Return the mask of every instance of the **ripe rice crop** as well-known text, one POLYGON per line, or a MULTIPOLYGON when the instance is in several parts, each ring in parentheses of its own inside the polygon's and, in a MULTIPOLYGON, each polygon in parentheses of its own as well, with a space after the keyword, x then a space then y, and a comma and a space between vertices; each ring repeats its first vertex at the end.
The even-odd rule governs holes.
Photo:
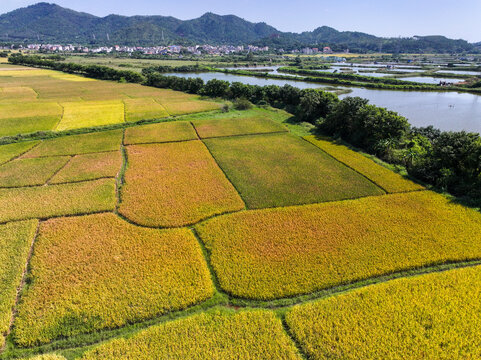
POLYGON ((129 164, 125 176, 125 184, 122 190, 119 212, 136 223, 149 226, 162 226, 166 227, 181 226, 197 222, 207 217, 226 212, 242 209, 244 205, 240 197, 219 168, 201 141, 184 142, 148 145, 137 145, 129 146, 127 151, 129 164))
POLYGON ((14 187, 27 186, 42 185, 70 160, 70 157, 49 157, 44 158, 18 159, 0 166, 0 187, 14 187))
POLYGON ((154 101, 154 99, 148 98, 142 98, 138 99, 124 99, 126 116, 126 121, 137 121, 141 120, 148 119, 164 118, 169 116, 169 115, 162 105, 154 101))
POLYGON ((481 337, 479 333, 481 328, 481 266, 459 269, 409 278, 400 279, 368 287, 293 308, 287 315, 287 322, 294 335, 310 359, 391 359, 395 360, 436 359, 479 359, 481 355, 481 337))
POLYGON ((81 360, 91 360, 95 359, 104 360, 124 358, 133 359, 181 359, 198 360, 209 359, 216 360, 243 359, 247 360, 262 359, 301 359, 294 345, 283 330, 280 319, 275 316, 273 312, 265 310, 254 310, 237 312, 216 310, 151 327, 127 339, 116 339, 106 343, 86 353, 81 360))
POLYGON ((63 117, 56 130, 60 131, 65 130, 106 125, 115 124, 124 122, 124 104, 120 101, 87 101, 83 102, 62 103, 64 110, 63 117))
POLYGON ((13 104, 12 103, 6 104, 0 104, 0 120, 12 118, 13 119, 25 118, 44 117, 54 117, 62 115, 62 109, 59 104, 54 102, 49 102, 31 101, 29 102, 23 102, 20 104, 17 103, 13 104))
POLYGON ((95 181, 71 184, 5 189, 0 189, 0 222, 4 222, 27 219, 38 218, 46 218, 58 216, 73 215, 113 210, 116 204, 115 185, 115 180, 111 179, 103 179, 95 181))
POLYGON ((77 155, 71 159, 69 163, 48 182, 51 184, 91 180, 109 177, 115 177, 118 173, 122 165, 122 159, 121 152, 115 152, 95 153, 91 154, 77 155))
POLYGON ((304 138, 338 160, 359 172, 377 184, 390 193, 412 191, 423 189, 422 186, 404 178, 400 175, 393 172, 377 164, 373 161, 367 158, 361 154, 349 149, 345 146, 338 144, 327 138, 318 138, 314 136, 309 136, 304 138))
POLYGON ((171 122, 168 122, 153 124, 138 126, 125 129, 125 144, 129 145, 132 144, 153 143, 172 142, 198 139, 195 130, 189 122, 179 121, 180 122, 175 121, 171 122))
POLYGON ((16 78, 27 77, 46 77, 51 75, 55 71, 39 69, 31 68, 26 68, 24 69, 16 69, 0 71, 0 78, 3 77, 12 77, 16 78))
POLYGON ((56 72, 51 74, 50 73, 50 77, 57 79, 68 81, 77 82, 96 82, 97 80, 77 75, 63 73, 61 72, 56 72))
POLYGON ((209 272, 200 247, 192 232, 187 229, 161 230, 141 228, 127 223, 112 213, 87 216, 53 219, 41 224, 33 256, 30 263, 30 286, 24 291, 15 322, 14 337, 16 343, 25 346, 49 342, 59 337, 91 332, 100 329, 120 327, 128 323, 145 320, 175 310, 179 310, 201 302, 211 297, 214 291, 209 272))
POLYGON ((23 272, 25 268, 31 244, 37 227, 38 221, 34 220, 29 221, 8 223, 0 226, 0 286, 1 290, 0 297, 0 349, 4 344, 4 339, 3 335, 8 331, 12 314, 12 309, 16 301, 17 289, 21 282, 23 272))
POLYGON ((160 102, 170 115, 174 116, 195 113, 216 110, 220 109, 221 105, 217 103, 209 101, 199 100, 192 99, 187 101, 179 101, 175 100, 173 101, 161 99, 160 102))
POLYGON ((16 157, 24 153, 29 150, 39 142, 37 141, 30 141, 24 142, 15 143, 4 145, 0 145, 0 164, 7 162, 16 157))
MULTIPOLYGON (((66 358, 62 356, 55 354, 42 354, 44 355, 39 355, 29 358, 28 359, 29 360, 66 360, 66 358)), ((26 359, 24 359, 24 360, 28 360, 26 359)))
POLYGON ((478 238, 481 231, 481 213, 454 203, 433 192, 423 191, 304 206, 242 212, 212 219, 197 226, 200 237, 211 252, 211 261, 223 289, 236 296, 255 299, 272 299, 305 294, 335 286, 395 272, 435 264, 481 258, 481 243, 478 238))
POLYGON ((37 93, 30 87, 21 86, 19 87, 5 87, 0 89, 0 100, 1 102, 29 101, 34 101, 37 97, 37 93))
POLYGON ((216 138, 204 140, 207 146, 221 167, 238 190, 249 208, 273 207, 320 202, 384 194, 382 190, 360 175, 327 155, 312 145, 292 135, 282 134, 273 134, 269 135, 216 138))
POLYGON ((122 130, 114 130, 78 135, 66 136, 44 141, 32 150, 23 156, 25 158, 48 156, 73 155, 100 152, 115 151, 120 149, 122 138, 122 130))
POLYGON ((58 122, 60 121, 60 115, 56 116, 34 117, 20 118, 0 119, 0 137, 7 136, 30 133, 38 131, 46 131, 53 130, 58 122))
POLYGON ((255 116, 255 117, 224 119, 215 119, 194 121, 193 123, 200 137, 203 138, 217 137, 248 134, 255 134, 276 132, 287 131, 287 129, 282 125, 262 116, 255 116))

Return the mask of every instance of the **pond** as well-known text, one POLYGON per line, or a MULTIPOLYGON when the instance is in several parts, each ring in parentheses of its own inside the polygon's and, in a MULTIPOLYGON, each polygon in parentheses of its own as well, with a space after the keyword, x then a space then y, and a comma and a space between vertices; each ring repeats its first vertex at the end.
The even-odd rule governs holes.
MULTIPOLYGON (((443 130, 459 131, 463 130, 481 133, 481 96, 467 93, 449 92, 431 92, 409 91, 378 90, 352 87, 350 94, 339 96, 343 98, 349 96, 357 96, 368 99, 371 103, 395 111, 408 118, 412 126, 427 126, 432 125, 443 130)), ((276 85, 281 86, 288 84, 300 88, 319 88, 332 87, 328 85, 292 80, 269 79, 254 77, 220 73, 201 73, 195 74, 177 73, 175 74, 167 74, 186 78, 193 77, 199 77, 206 81, 217 79, 233 82, 237 81, 247 84, 264 86, 265 85, 276 85)), ((349 87, 338 87, 343 90, 349 87)))
POLYGON ((445 78, 425 77, 417 76, 419 77, 406 77, 398 78, 398 80, 408 81, 421 83, 426 84, 434 84, 438 85, 440 82, 445 83, 450 83, 454 84, 465 81, 463 80, 465 79, 445 78))

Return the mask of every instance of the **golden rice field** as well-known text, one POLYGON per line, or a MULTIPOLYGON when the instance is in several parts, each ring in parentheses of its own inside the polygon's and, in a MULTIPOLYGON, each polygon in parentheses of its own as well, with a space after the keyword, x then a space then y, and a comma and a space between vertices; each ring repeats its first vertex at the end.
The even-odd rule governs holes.
POLYGON ((80 76, 47 70, 11 66, 0 70, 0 137, 44 131, 59 131, 104 126, 169 117, 173 115, 181 115, 221 109, 221 104, 210 101, 200 100, 198 96, 190 95, 175 91, 152 88, 135 84, 123 84, 114 82, 93 80, 80 76))
POLYGON ((305 294, 335 286, 399 271, 435 264, 481 258, 481 244, 479 236, 481 227, 481 213, 453 203, 444 197, 428 191, 424 191, 305 206, 242 212, 213 219, 197 226, 197 231, 211 253, 211 262, 223 289, 236 296, 252 299, 273 299, 305 294))
POLYGON ((345 294, 294 307, 287 315, 287 322, 294 335, 310 359, 432 359, 476 359, 481 357, 481 301, 481 267, 478 266, 409 278, 400 279, 385 283, 371 286, 345 294))
POLYGON ((41 224, 34 254, 30 263, 31 270, 29 274, 31 285, 26 288, 19 306, 14 335, 16 342, 27 346, 48 342, 61 336, 67 336, 99 329, 119 327, 127 323, 144 320, 172 310, 178 310, 207 299, 213 295, 213 286, 198 243, 192 233, 188 229, 161 230, 140 228, 123 221, 113 214, 94 215, 50 220, 41 224))
POLYGON ((6 224, 0 226, 0 287, 2 290, 0 294, 0 349, 4 344, 4 335, 8 332, 12 315, 12 309, 15 304, 17 289, 20 286, 23 273, 26 268, 27 260, 31 245, 38 223, 39 222, 35 220, 20 222, 13 222, 6 224))
POLYGON ((385 192, 359 174, 333 159, 312 145, 290 134, 273 134, 269 135, 228 137, 211 139, 206 139, 205 143, 221 167, 237 189, 249 208, 261 208, 313 203, 354 198, 371 195, 380 195, 385 192))
MULTIPOLYGON (((122 165, 122 157, 120 151, 115 151, 111 152, 107 152, 87 154, 77 155, 71 158, 67 165, 57 173, 49 180, 49 184, 53 184, 73 182, 92 180, 103 178, 111 178, 116 177, 122 165)), ((50 158, 39 158, 42 159, 52 159, 50 158)))
POLYGON ((81 360, 101 360, 125 358, 132 359, 184 359, 195 360, 210 359, 214 360, 245 359, 279 359, 288 360, 301 359, 293 343, 283 330, 280 319, 275 316, 273 312, 265 310, 252 310, 235 312, 216 310, 152 327, 128 339, 121 338, 106 343, 86 353, 81 360))
POLYGON ((139 126, 127 128, 125 131, 125 137, 124 141, 126 145, 171 142, 191 140, 199 139, 198 138, 193 127, 189 122, 183 121, 174 121, 172 122, 166 122, 139 126))
POLYGON ((111 179, 103 179, 94 181, 78 183, 6 189, 0 189, 0 223, 5 222, 36 218, 44 219, 46 218, 70 215, 76 215, 106 211, 112 211, 115 207, 116 203, 115 188, 115 180, 111 179))
POLYGON ((218 110, 221 108, 221 104, 213 102, 209 102, 198 100, 193 98, 185 101, 178 101, 175 99, 170 100, 168 99, 164 100, 164 99, 159 100, 162 105, 167 111, 171 116, 176 116, 194 113, 218 110))
POLYGON ((351 149, 329 139, 305 135, 308 126, 289 123, 290 113, 259 107, 244 111, 216 111, 222 104, 184 93, 139 85, 96 80, 52 71, 4 65, 0 66, 0 137, 23 134, 0 139, 0 163, 0 359, 72 360, 113 359, 480 359, 479 329, 481 324, 481 213, 424 188, 351 149))
POLYGON ((28 186, 43 185, 59 170, 71 159, 68 157, 47 157, 45 158, 17 159, 0 166, 0 188, 9 187, 17 187, 28 186))
POLYGON ((201 138, 221 137, 237 135, 256 134, 279 132, 286 132, 288 129, 279 123, 273 121, 266 117, 245 117, 247 118, 218 119, 194 121, 193 124, 195 127, 197 132, 201 138))
POLYGON ((161 105, 153 99, 149 98, 141 98, 139 99, 124 99, 125 109, 125 120, 130 122, 135 121, 150 119, 165 118, 170 116, 162 105, 161 105))
POLYGON ((7 162, 21 155, 29 150, 33 147, 39 143, 36 141, 30 141, 26 142, 22 142, 14 143, 6 145, 0 145, 0 164, 7 162))
POLYGON ((121 200, 119 211, 122 215, 138 224, 150 226, 177 227, 195 223, 205 218, 227 212, 243 209, 244 203, 217 165, 202 142, 194 141, 148 145, 135 145, 127 147, 128 166, 125 176, 125 184, 121 192, 121 200))
POLYGON ((58 131, 82 128, 106 125, 116 124, 124 122, 124 105, 122 101, 91 101, 68 103, 61 103, 63 110, 63 115, 61 120, 56 129, 58 131))
POLYGON ((351 150, 345 146, 337 143, 327 138, 321 138, 313 136, 309 136, 304 138, 341 162, 352 168, 365 176, 388 192, 391 193, 421 190, 423 187, 377 164, 372 160, 355 151, 351 150))
POLYGON ((37 146, 22 156, 22 158, 74 155, 83 154, 105 152, 118 151, 120 148, 122 140, 122 130, 114 130, 112 131, 107 131, 61 137, 43 141, 37 146))

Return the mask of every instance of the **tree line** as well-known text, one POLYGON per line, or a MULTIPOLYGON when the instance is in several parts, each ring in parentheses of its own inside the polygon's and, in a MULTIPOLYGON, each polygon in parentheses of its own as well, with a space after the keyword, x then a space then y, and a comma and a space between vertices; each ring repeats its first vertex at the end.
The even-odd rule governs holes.
POLYGON ((166 76, 152 69, 145 71, 143 75, 127 71, 113 69, 103 66, 60 63, 35 56, 14 55, 9 58, 10 63, 37 66, 84 75, 92 78, 141 83, 148 86, 171 89, 198 95, 237 101, 247 101, 261 106, 266 105, 283 109, 295 115, 295 121, 312 123, 317 132, 341 139, 392 164, 403 165, 409 174, 418 179, 437 188, 463 198, 477 206, 481 206, 481 138, 479 134, 464 132, 443 132, 432 127, 422 128, 412 128, 407 119, 394 112, 368 103, 368 100, 357 97, 348 97, 341 100, 334 94, 317 89, 301 89, 288 85, 281 86, 271 85, 265 86, 249 85, 238 82, 230 83, 226 81, 214 79, 206 82, 199 78, 183 78, 172 76, 166 76))

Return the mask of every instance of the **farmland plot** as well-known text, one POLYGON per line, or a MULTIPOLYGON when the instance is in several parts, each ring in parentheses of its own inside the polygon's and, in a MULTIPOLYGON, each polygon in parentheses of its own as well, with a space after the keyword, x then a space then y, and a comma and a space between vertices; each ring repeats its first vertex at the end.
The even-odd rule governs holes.
POLYGON ((381 189, 357 173, 333 159, 312 145, 291 135, 277 134, 267 135, 217 138, 204 140, 207 146, 221 167, 238 190, 249 208, 258 208, 282 206, 355 198, 370 195, 380 195, 384 193, 381 189))
POLYGON ((481 243, 478 238, 481 231, 481 213, 449 202, 446 198, 431 192, 424 191, 297 207, 250 211, 218 217, 197 226, 198 233, 211 253, 211 261, 223 289, 239 297, 254 299, 272 299, 310 293, 318 290, 399 271, 435 264, 481 258, 481 243))
POLYGON ((61 336, 67 336, 107 328, 115 328, 132 322, 145 320, 173 310, 179 310, 207 299, 213 295, 213 288, 208 270, 199 245, 192 233, 188 229, 161 230, 140 228, 125 222, 113 214, 99 214, 89 216, 54 219, 42 223, 31 264, 30 280, 31 284, 26 290, 19 306, 14 335, 16 343, 26 346, 48 342, 61 336))
POLYGON ((267 117, 258 116, 258 117, 235 118, 229 119, 218 119, 193 121, 193 123, 200 137, 205 138, 229 136, 237 135, 254 134, 278 132, 286 132, 287 130, 284 126, 267 118, 267 117))
POLYGON ((215 215, 244 208, 244 204, 235 190, 218 167, 206 148, 200 141, 190 141, 186 142, 147 145, 135 145, 127 147, 127 153, 129 166, 125 175, 125 183, 121 193, 120 213, 136 223, 148 226, 177 227, 195 223, 205 218, 215 215))
POLYGON ((294 307, 287 315, 287 322, 294 335, 306 353, 313 359, 408 359, 473 359, 481 357, 481 301, 481 266, 473 267, 390 281, 304 305, 294 307))
POLYGON ((154 124, 144 125, 128 128, 125 130, 125 145, 170 142, 192 140, 197 139, 197 136, 193 127, 189 122, 181 121, 174 121, 172 122, 166 122, 154 124))
POLYGON ((97 359, 102 360, 123 358, 140 359, 179 359, 200 360, 207 359, 224 360, 245 359, 249 360, 264 359, 301 360, 293 343, 283 331, 281 322, 271 311, 259 310, 241 311, 237 313, 217 310, 197 315, 152 327, 128 339, 116 339, 88 352, 81 360, 89 360, 97 359))

